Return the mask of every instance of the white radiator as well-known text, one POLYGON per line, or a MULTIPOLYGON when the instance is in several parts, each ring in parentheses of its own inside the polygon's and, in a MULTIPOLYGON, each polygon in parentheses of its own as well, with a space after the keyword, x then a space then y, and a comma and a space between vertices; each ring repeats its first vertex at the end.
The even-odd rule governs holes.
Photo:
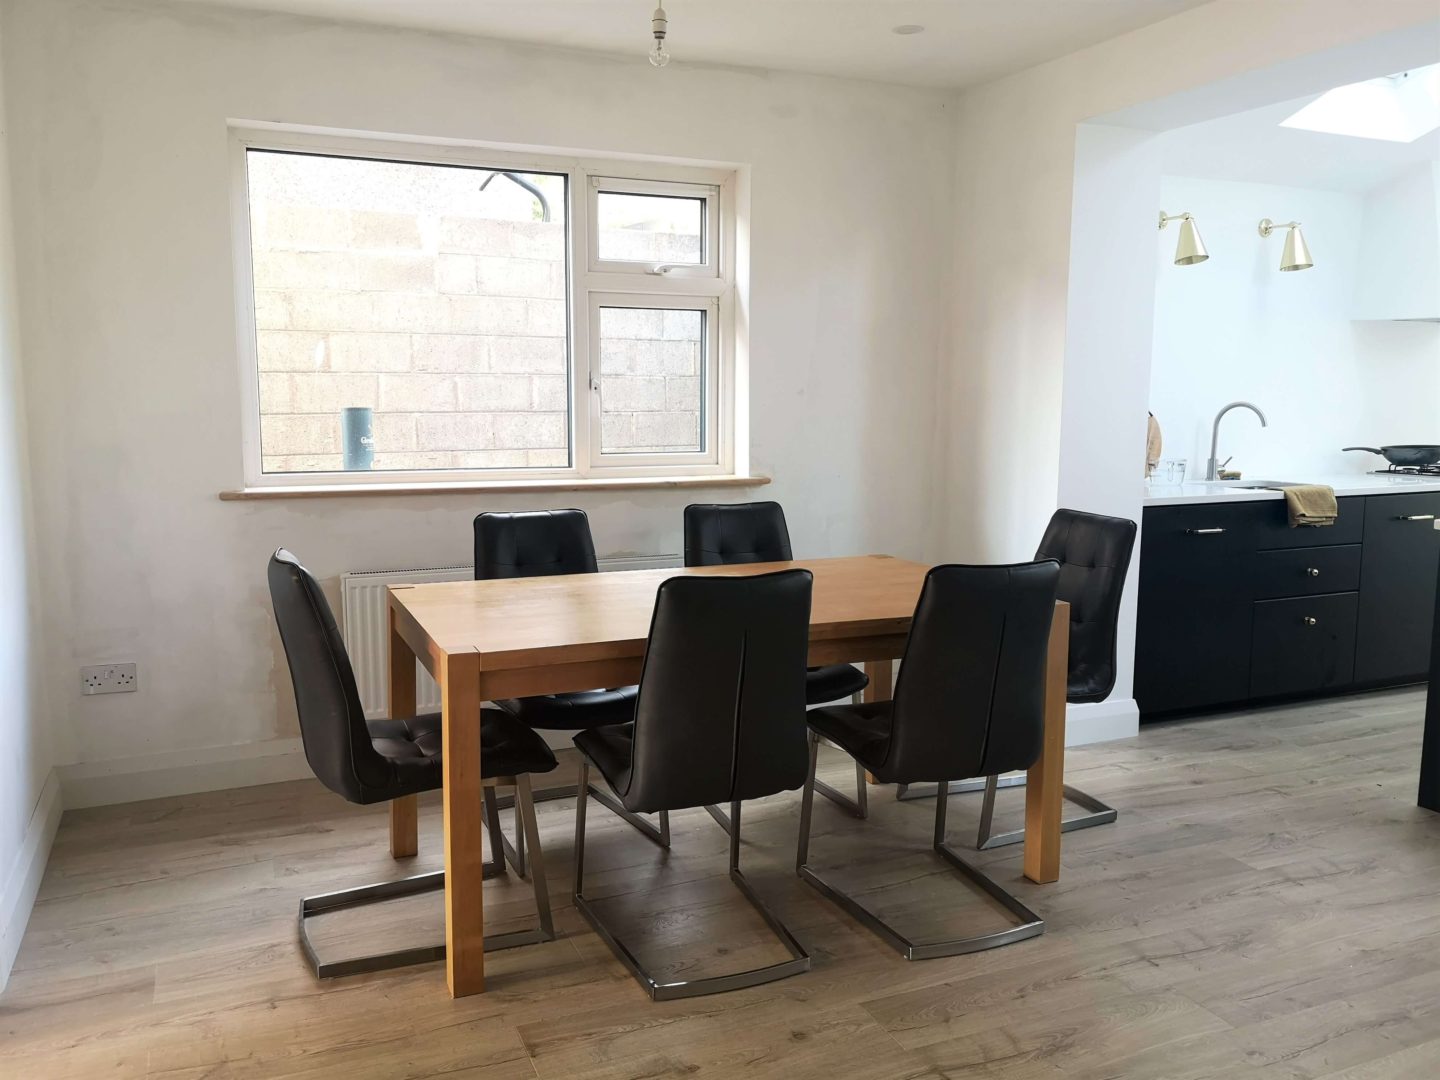
MULTIPOLYGON (((354 672, 366 718, 380 718, 388 715, 387 661, 388 645, 386 590, 391 584, 415 584, 472 579, 472 565, 423 569, 350 572, 341 574, 341 630, 354 672)), ((680 555, 625 556, 599 561, 601 571, 630 570, 681 566, 680 555)), ((419 713, 440 711, 441 705, 439 687, 417 661, 416 704, 419 713)))

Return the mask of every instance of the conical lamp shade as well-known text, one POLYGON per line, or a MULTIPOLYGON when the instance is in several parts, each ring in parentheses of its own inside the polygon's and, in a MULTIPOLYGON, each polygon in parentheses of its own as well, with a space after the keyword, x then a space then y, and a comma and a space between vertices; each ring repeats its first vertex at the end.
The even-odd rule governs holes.
POLYGON ((1174 263, 1180 266, 1193 265, 1207 260, 1209 256, 1192 218, 1187 217, 1182 219, 1174 263))
POLYGON ((1299 226, 1295 226, 1288 229, 1280 267, 1280 271, 1297 271, 1313 267, 1313 261, 1299 226))

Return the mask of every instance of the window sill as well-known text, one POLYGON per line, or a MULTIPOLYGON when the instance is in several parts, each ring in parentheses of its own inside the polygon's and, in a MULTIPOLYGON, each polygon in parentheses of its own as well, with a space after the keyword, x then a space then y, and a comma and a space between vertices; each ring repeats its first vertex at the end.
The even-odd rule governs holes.
POLYGON ((307 498, 456 494, 490 494, 626 490, 758 487, 772 482, 765 476, 712 475, 708 476, 673 476, 450 482, 288 485, 250 487, 221 491, 218 497, 223 501, 307 498))

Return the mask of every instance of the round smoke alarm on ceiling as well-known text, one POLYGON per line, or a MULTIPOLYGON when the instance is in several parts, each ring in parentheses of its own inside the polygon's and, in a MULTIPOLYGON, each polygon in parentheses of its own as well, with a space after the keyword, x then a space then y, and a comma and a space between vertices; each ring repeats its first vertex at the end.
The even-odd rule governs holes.
POLYGON ((892 33, 903 36, 915 35, 923 32, 926 27, 916 24, 904 24, 892 27, 892 33))

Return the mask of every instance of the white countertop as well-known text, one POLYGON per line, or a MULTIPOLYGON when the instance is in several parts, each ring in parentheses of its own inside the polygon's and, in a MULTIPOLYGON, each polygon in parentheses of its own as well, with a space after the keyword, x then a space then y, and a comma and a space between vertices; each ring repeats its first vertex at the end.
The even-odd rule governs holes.
MULTIPOLYGON (((1243 502, 1282 499, 1284 494, 1278 489, 1242 489, 1233 485, 1260 482, 1269 479, 1262 476, 1253 480, 1246 476, 1239 481, 1189 482, 1179 485, 1147 480, 1144 506, 1200 504, 1211 502, 1243 502)), ((1421 476, 1401 474, 1346 474, 1337 476, 1296 477, 1286 482, 1325 484, 1334 488, 1338 497, 1440 491, 1440 476, 1421 476)))

